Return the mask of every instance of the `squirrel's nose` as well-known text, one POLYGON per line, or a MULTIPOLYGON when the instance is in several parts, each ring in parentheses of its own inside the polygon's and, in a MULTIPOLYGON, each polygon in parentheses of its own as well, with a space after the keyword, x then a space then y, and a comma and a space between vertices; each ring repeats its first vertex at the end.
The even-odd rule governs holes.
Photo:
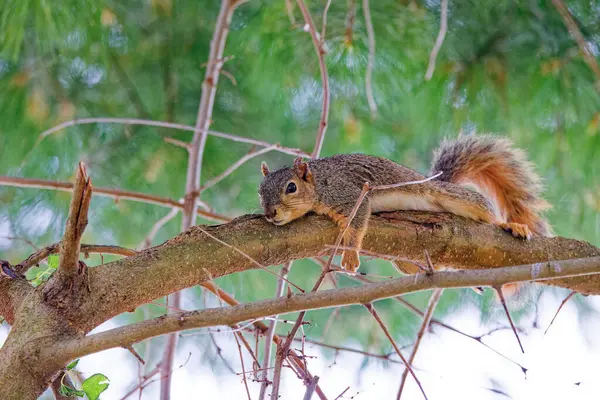
POLYGON ((276 208, 272 207, 267 207, 265 210, 265 214, 266 218, 270 220, 276 217, 277 213, 277 212, 276 208))

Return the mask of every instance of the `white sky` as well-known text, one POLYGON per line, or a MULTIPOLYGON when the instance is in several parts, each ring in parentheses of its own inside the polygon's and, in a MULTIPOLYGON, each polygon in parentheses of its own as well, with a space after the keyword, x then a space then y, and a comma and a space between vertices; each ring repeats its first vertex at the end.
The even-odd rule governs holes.
MULTIPOLYGON (((596 376, 600 370, 600 339, 597 334, 600 323, 595 316, 586 321, 580 321, 574 305, 567 303, 547 335, 543 333, 561 300, 552 294, 544 294, 539 305, 539 321, 541 328, 521 335, 526 354, 521 354, 512 332, 508 330, 499 331, 484 339, 487 344, 529 369, 526 378, 519 367, 472 340, 437 326, 424 340, 415 363, 417 373, 430 400, 453 399, 476 400, 499 399, 599 399, 600 381, 596 376), (494 387, 493 380, 508 396, 487 390, 494 387)), ((329 399, 335 399, 346 387, 351 386, 342 399, 395 399, 400 377, 404 368, 398 364, 383 365, 379 362, 371 362, 366 368, 359 372, 364 357, 349 353, 340 353, 335 363, 321 355, 318 346, 307 345, 307 354, 317 356, 308 360, 310 372, 321 377, 320 383, 329 399)), ((185 366, 174 371, 172 398, 178 400, 203 398, 240 399, 247 398, 241 378, 226 371, 216 376, 210 365, 202 365, 201 350, 184 340, 180 346, 175 365, 183 364, 192 352, 191 358, 185 366)), ((115 349, 82 358, 78 368, 85 374, 103 373, 111 379, 111 385, 101 399, 119 399, 137 380, 137 362, 126 350, 115 349)), ((445 318, 445 322, 467 333, 475 335, 487 332, 490 328, 479 325, 479 310, 468 308, 445 318)), ((224 351, 224 356, 237 371, 241 372, 237 347, 230 333, 216 333, 216 339, 224 351)), ((287 368, 282 383, 282 399, 303 399, 304 386, 287 368)), ((403 398, 409 400, 423 398, 410 376, 403 398)), ((159 383, 155 383, 144 390, 143 399, 157 399, 159 383)), ((252 398, 257 399, 259 384, 249 381, 252 398)), ((0 343, 4 342, 8 331, 5 325, 0 331, 0 343)), ((596 310, 600 305, 600 301, 591 297, 587 299, 596 310)), ((116 326, 110 321, 102 326, 102 330, 116 326)), ((343 345, 359 348, 359 343, 346 343, 343 345)), ((246 368, 252 364, 247 355, 245 361, 246 368)), ((129 399, 138 399, 137 393, 129 399)))

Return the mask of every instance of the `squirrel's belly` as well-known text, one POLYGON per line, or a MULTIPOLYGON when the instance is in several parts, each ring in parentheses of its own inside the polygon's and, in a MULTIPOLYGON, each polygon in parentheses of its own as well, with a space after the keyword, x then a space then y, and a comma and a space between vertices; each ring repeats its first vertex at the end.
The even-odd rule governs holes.
POLYGON ((370 199, 371 209, 372 212, 384 212, 404 210, 435 211, 436 212, 443 211, 441 207, 434 202, 431 196, 424 194, 408 194, 396 192, 384 192, 380 193, 374 192, 370 199))

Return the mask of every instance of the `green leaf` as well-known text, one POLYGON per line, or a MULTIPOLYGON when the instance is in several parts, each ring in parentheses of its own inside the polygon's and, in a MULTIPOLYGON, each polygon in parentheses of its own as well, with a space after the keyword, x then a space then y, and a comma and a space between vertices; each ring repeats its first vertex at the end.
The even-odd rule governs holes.
POLYGON ((52 255, 48 257, 48 266, 53 269, 58 269, 59 259, 58 255, 52 255))
POLYGON ((76 359, 67 365, 66 369, 69 371, 73 370, 77 365, 79 361, 79 359, 76 359))
POLYGON ((109 379, 103 374, 98 373, 91 376, 85 380, 82 384, 82 389, 89 400, 97 400, 102 392, 108 388, 109 384, 109 379))
POLYGON ((62 384, 60 385, 59 391, 61 395, 69 397, 82 397, 86 395, 83 391, 72 388, 69 386, 62 384))

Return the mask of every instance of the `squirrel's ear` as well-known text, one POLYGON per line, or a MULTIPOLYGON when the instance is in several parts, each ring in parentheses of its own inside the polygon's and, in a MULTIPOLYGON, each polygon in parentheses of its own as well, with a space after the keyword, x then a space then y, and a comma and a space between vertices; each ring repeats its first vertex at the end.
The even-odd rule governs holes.
POLYGON ((263 175, 264 176, 266 177, 270 172, 269 168, 266 162, 263 161, 261 164, 261 171, 263 175))
POLYGON ((297 175, 306 182, 313 183, 313 178, 312 173, 309 167, 308 163, 302 160, 302 157, 297 157, 294 161, 294 170, 297 175))

